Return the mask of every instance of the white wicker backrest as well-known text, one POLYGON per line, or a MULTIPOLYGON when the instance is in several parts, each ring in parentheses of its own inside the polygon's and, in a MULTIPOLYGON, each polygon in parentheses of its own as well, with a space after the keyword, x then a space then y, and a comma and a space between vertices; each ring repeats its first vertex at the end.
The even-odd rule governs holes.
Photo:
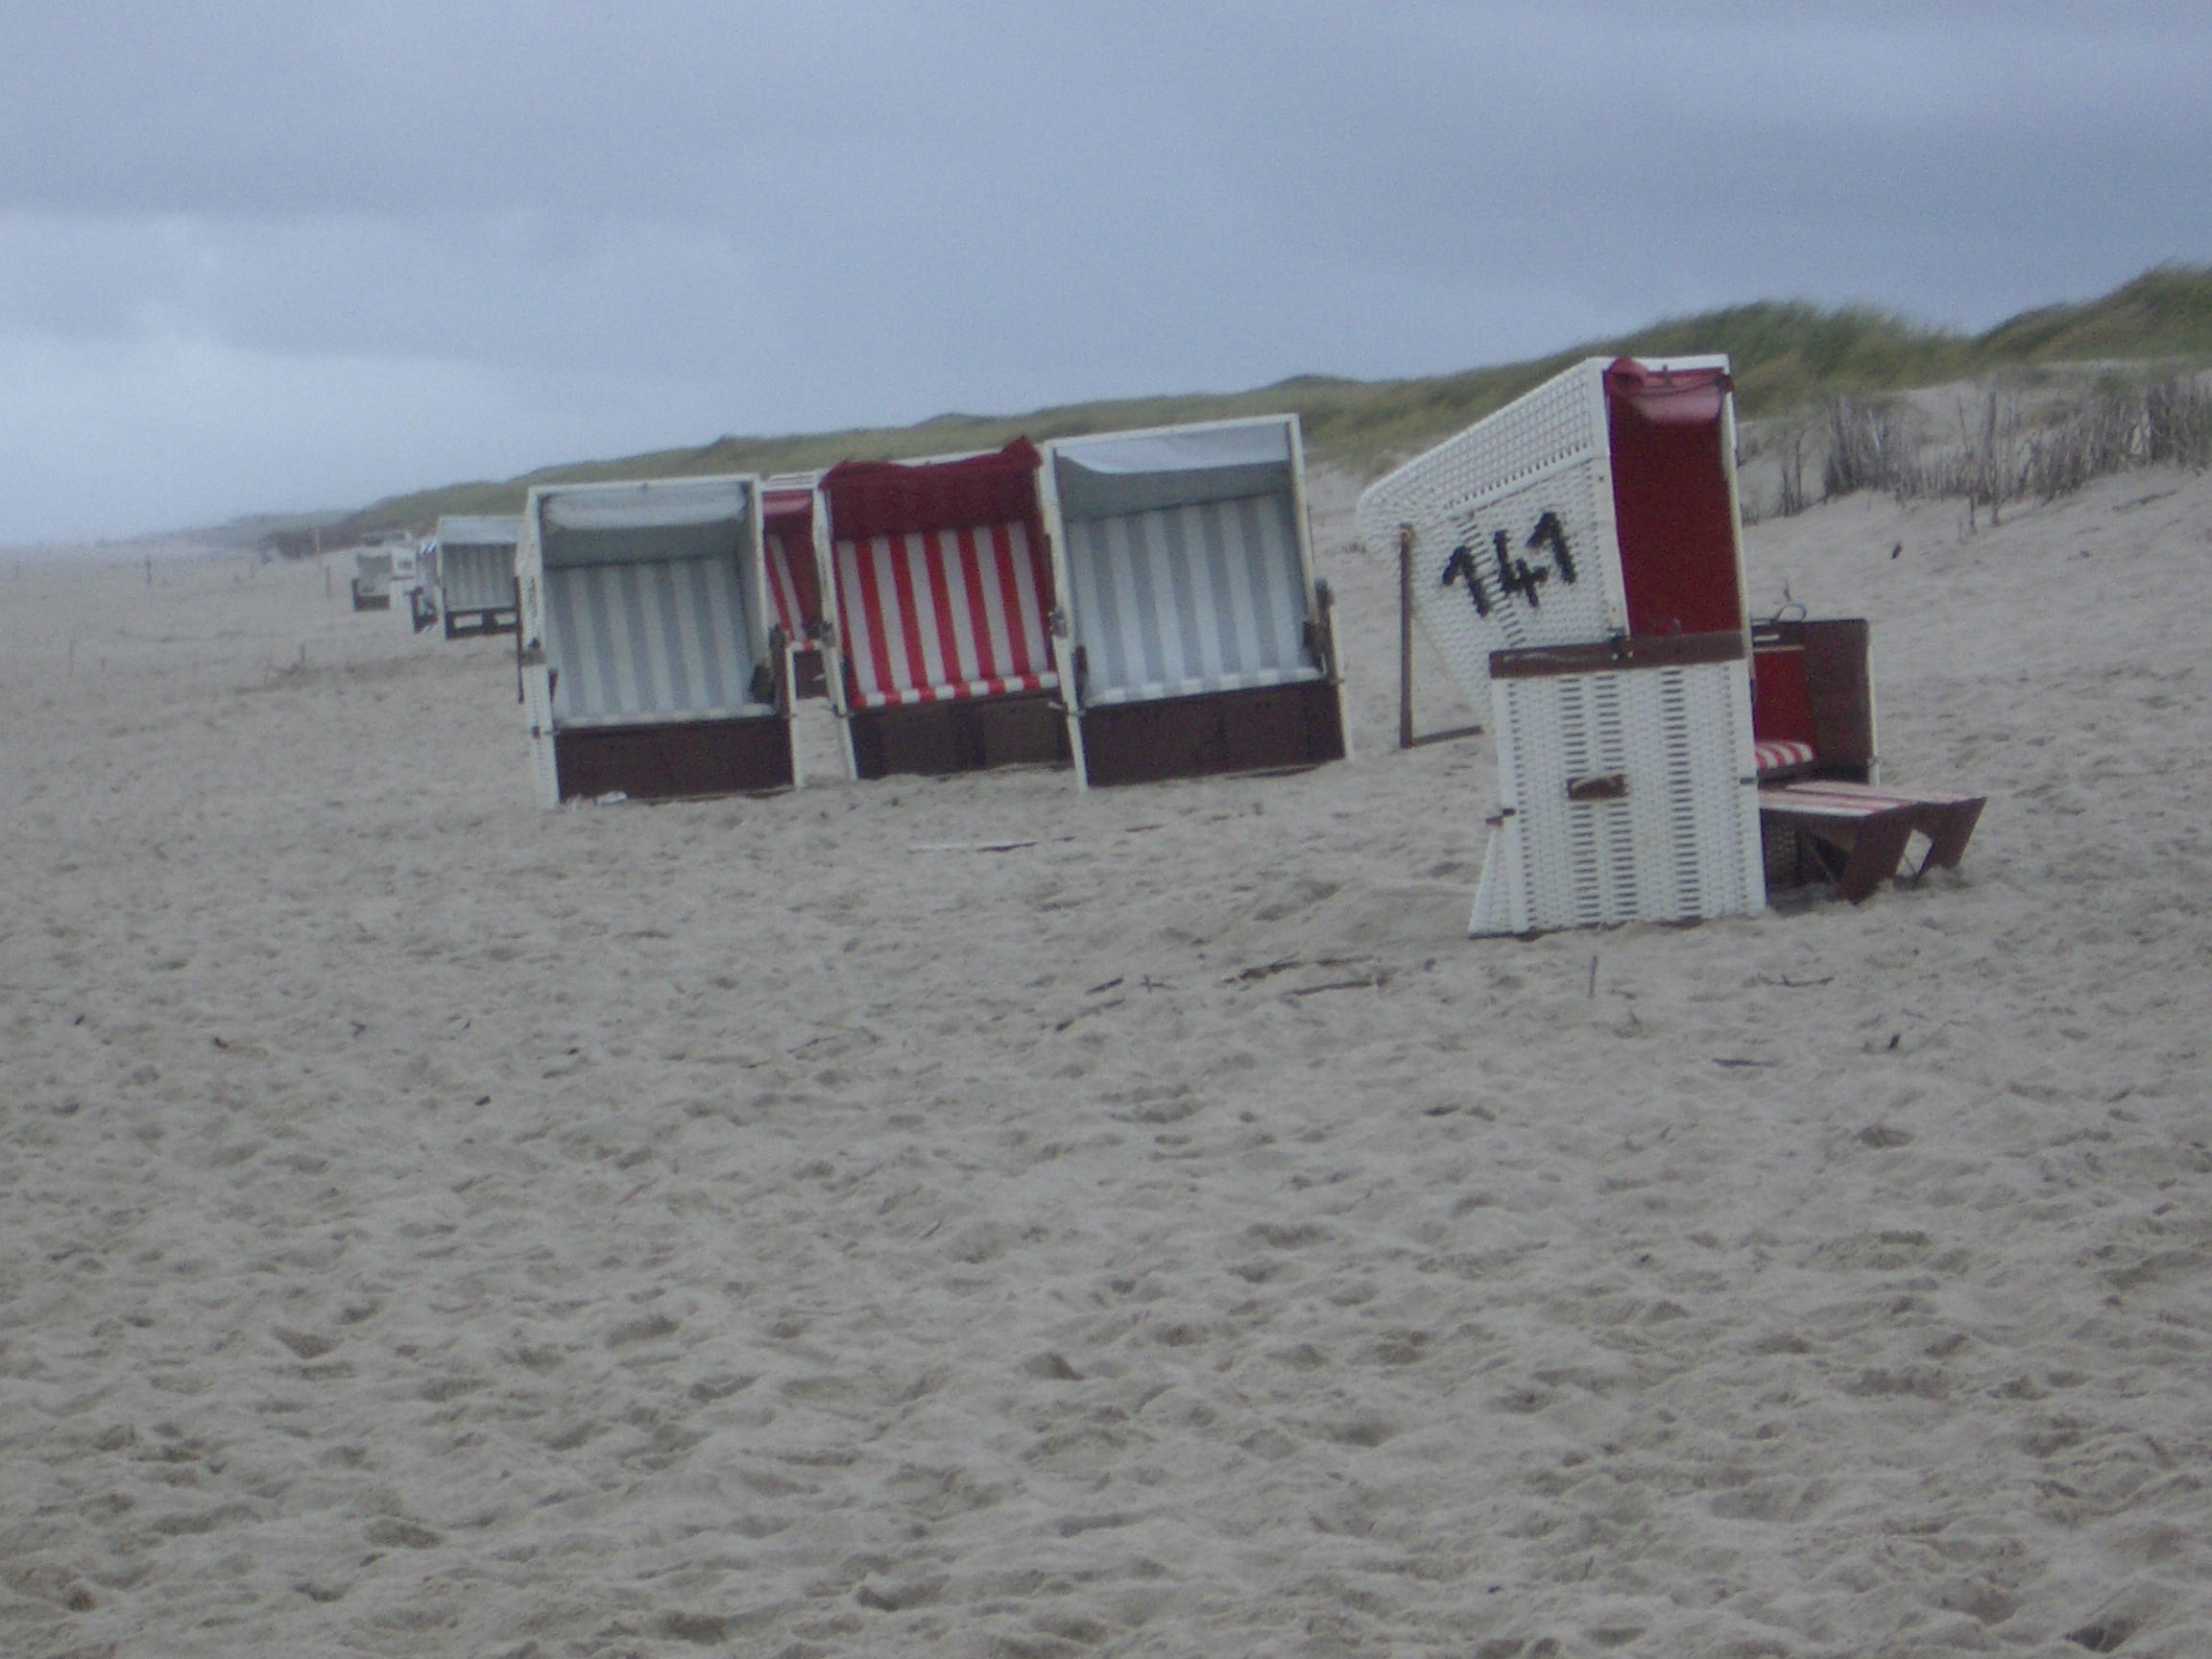
POLYGON ((1371 555, 1394 555, 1403 526, 1411 527, 1415 614, 1472 707, 1487 709, 1489 655, 1496 650, 1598 641, 1625 629, 1626 613, 1616 534, 1602 375, 1607 360, 1590 358, 1370 486, 1358 504, 1358 534, 1371 555))

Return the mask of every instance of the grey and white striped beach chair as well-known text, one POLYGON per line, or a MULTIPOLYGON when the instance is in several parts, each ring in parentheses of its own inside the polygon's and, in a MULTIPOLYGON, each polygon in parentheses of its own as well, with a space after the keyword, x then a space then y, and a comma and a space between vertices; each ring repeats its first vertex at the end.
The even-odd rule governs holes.
POLYGON ((517 516, 442 516, 437 521, 433 541, 433 567, 427 574, 431 596, 443 620, 445 637, 516 633, 518 624, 515 559, 522 520, 517 516))
POLYGON ((759 480, 750 474, 621 483, 541 486, 530 492, 515 556, 521 613, 520 649, 538 797, 543 805, 580 797, 666 798, 775 788, 797 782, 790 738, 787 650, 766 602, 759 480))
POLYGON ((1318 763, 1345 755, 1337 653, 1328 589, 1313 575, 1298 420, 1286 415, 1057 440, 1045 445, 1045 501, 1072 649, 1073 684, 1064 688, 1078 773, 1087 785, 1318 763))

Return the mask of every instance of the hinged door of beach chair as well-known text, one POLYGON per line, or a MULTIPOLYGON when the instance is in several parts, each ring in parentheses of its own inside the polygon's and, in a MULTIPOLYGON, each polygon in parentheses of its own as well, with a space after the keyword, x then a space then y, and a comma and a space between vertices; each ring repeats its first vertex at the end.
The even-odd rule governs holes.
POLYGON ((771 623, 765 587, 758 479, 743 475, 606 484, 539 486, 530 493, 516 556, 521 601, 525 692, 541 803, 612 795, 658 799, 774 788, 795 782, 781 628, 771 623))
POLYGON ((514 633, 519 625, 516 577, 516 551, 522 521, 518 516, 443 516, 437 521, 432 589, 444 621, 445 637, 514 633))
POLYGON ((829 664, 834 656, 833 636, 823 602, 822 560, 816 533, 820 516, 816 473, 772 475, 763 485, 765 571, 773 613, 789 646, 794 697, 828 697, 829 664))
POLYGON ((948 773, 1001 764, 1066 760, 1067 738, 1055 694, 1062 682, 1050 629, 1055 606, 1052 567, 1037 487, 1038 451, 1024 439, 998 451, 944 462, 842 463, 824 475, 818 492, 829 541, 842 673, 833 685, 840 714, 846 718, 855 776, 878 777, 896 772, 948 773))
POLYGON ((1086 783, 1113 783, 1323 762, 1345 756, 1345 726, 1334 614, 1327 587, 1314 578, 1298 420, 1290 415, 1058 440, 1045 445, 1046 504, 1072 645, 1067 706, 1079 777, 1086 783))
POLYGON ((1682 921, 1759 911, 1766 902, 1757 785, 1751 763, 1751 716, 1741 633, 1731 632, 1498 653, 1489 670, 1502 797, 1469 931, 1476 933, 1518 933, 1638 921, 1682 921))

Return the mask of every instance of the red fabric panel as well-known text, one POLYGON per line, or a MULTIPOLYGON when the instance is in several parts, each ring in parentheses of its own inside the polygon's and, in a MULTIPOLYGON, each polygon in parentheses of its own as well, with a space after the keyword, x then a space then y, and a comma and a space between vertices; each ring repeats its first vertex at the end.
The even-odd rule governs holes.
POLYGON ((1020 520, 1033 527, 1033 543, 1043 541, 1037 477, 1041 457, 1029 440, 1021 437, 996 452, 956 461, 932 463, 844 462, 832 468, 820 481, 836 541, 908 531, 925 531, 1020 520))
MULTIPOLYGON (((1008 607, 1006 624, 1016 664, 1049 664, 1050 648, 1044 635, 1019 606, 1008 607)), ((994 530, 991 553, 998 566, 1002 592, 1018 592, 1017 555, 1010 533, 1002 526, 994 530)), ((1050 610, 1053 595, 1052 575, 1047 553, 1042 537, 1032 537, 1026 545, 1034 589, 1042 598, 1045 610, 1050 610)))
POLYGON ((810 534, 812 516, 812 491, 803 489, 765 489, 762 493, 764 528, 770 532, 810 534))
POLYGON ((1004 523, 838 541, 836 578, 846 641, 847 686, 853 706, 864 708, 1047 688, 1054 684, 1037 562, 1019 524, 1004 523))
POLYGON ((1738 632, 1744 626, 1735 550, 1736 524, 1721 447, 1723 433, 1720 412, 1729 378, 1718 369, 1656 374, 1623 357, 1604 372, 1618 535, 1631 634, 1738 632))
POLYGON ((1755 651, 1753 670, 1753 731, 1756 741, 1802 740, 1809 743, 1817 742, 1802 646, 1764 647, 1755 651))
POLYGON ((770 588, 780 621, 794 642, 805 643, 809 626, 820 622, 823 616, 819 579, 812 547, 812 492, 808 490, 767 490, 762 493, 764 544, 770 588))
MULTIPOLYGON (((987 622, 989 603, 984 573, 985 558, 993 558, 1003 572, 1004 562, 997 560, 992 549, 1006 537, 1002 527, 995 526, 982 535, 973 528, 962 529, 961 538, 963 556, 964 598, 973 632, 978 679, 997 679, 1002 672, 987 622)), ((1009 616, 1008 623, 1018 660, 1025 660, 1020 641, 1018 614, 1009 616)), ((1012 594, 1016 589, 1002 574, 1001 593, 1012 594)), ((1017 613, 1020 608, 1017 604, 1008 608, 1017 613)))

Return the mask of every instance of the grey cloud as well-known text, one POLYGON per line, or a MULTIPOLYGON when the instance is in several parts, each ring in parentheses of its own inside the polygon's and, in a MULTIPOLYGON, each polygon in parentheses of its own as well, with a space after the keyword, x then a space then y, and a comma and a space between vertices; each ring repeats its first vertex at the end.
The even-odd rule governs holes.
MULTIPOLYGON (((245 510, 278 498, 332 501, 551 460, 703 439, 1163 390, 1250 385, 1303 372, 1413 374, 1545 350, 1666 314, 1767 296, 1870 301, 1969 326, 2212 250, 2212 205, 2195 177, 2212 137, 2197 67, 2212 57, 2212 21, 2199 5, 1728 3, 1116 0, 1019 8, 969 0, 826 0, 813 4, 348 0, 82 1, 0 12, 0 391, 33 407, 65 398, 96 435, 95 388, 119 400, 106 417, 245 510), (267 409, 314 401, 343 396, 343 423, 317 401, 279 428, 332 437, 328 452, 263 433, 267 409), (431 392, 470 418, 424 425, 414 410, 431 392)), ((53 423, 27 426, 0 538, 33 513, 103 529, 121 493, 91 484, 53 423)))

